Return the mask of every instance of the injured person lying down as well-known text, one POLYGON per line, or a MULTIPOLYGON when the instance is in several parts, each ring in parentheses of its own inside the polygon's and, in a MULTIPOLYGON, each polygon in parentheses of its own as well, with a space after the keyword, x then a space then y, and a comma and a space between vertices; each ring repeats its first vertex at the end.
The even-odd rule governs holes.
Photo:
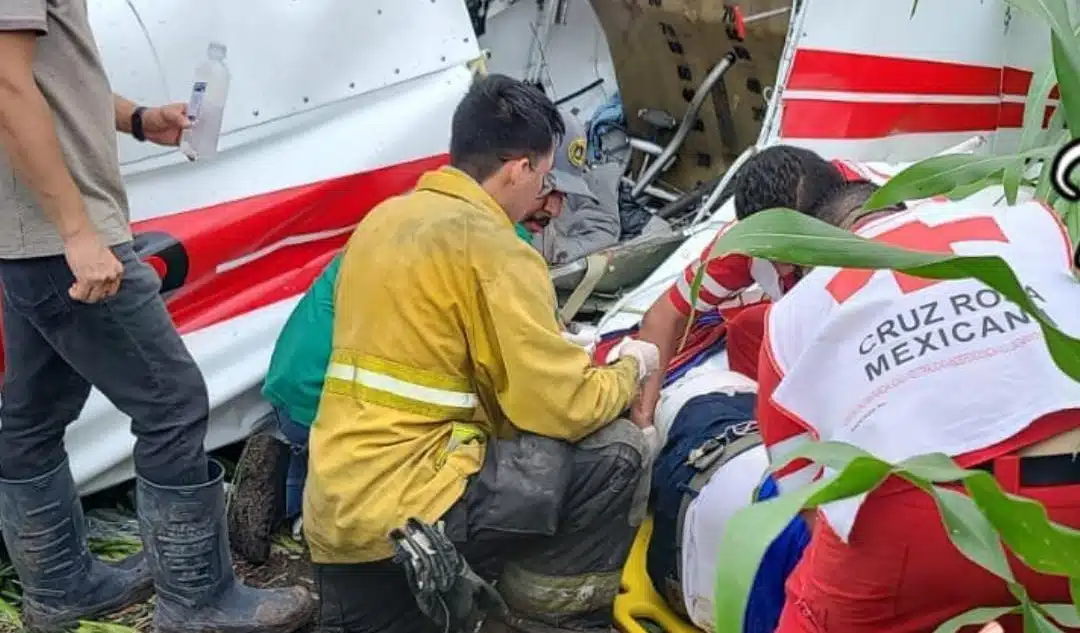
MULTIPOLYGON (((719 319, 699 311, 696 330, 713 329, 713 335, 687 338, 688 349, 673 357, 655 406, 650 410, 662 447, 654 461, 650 497, 654 528, 647 555, 647 571, 654 586, 674 610, 708 632, 714 630, 714 590, 718 550, 728 522, 742 508, 778 495, 778 483, 770 473, 770 461, 755 418, 757 368, 770 300, 753 303, 754 287, 734 298, 741 307, 727 309, 719 319)), ((771 633, 776 629, 785 601, 785 583, 810 540, 810 530, 804 519, 797 516, 768 548, 755 578, 745 616, 743 633, 771 633)), ((839 184, 831 177, 819 186, 820 200, 803 207, 803 211, 835 225, 836 220, 825 213, 826 202, 849 190, 860 194, 860 203, 876 187, 863 179, 839 184)), ((666 296, 677 296, 684 278, 666 296)))
MULTIPOLYGON (((751 378, 727 369, 726 352, 720 352, 663 389, 654 420, 664 446, 655 458, 650 501, 655 526, 647 554, 647 571, 654 586, 674 610, 708 632, 714 630, 714 588, 718 550, 727 523, 735 513, 754 502, 777 496, 777 485, 769 473, 769 459, 753 416, 757 386, 751 378)), ((744 633, 770 633, 775 629, 784 603, 784 583, 809 540, 809 529, 802 518, 796 518, 769 547, 756 576, 746 614, 744 633)))

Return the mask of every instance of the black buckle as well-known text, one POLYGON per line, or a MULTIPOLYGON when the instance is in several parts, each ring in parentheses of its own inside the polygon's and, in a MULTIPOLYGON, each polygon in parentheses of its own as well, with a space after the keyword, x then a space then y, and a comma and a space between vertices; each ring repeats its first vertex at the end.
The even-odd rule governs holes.
POLYGON ((722 433, 707 440, 690 452, 685 463, 700 472, 705 471, 724 455, 728 447, 737 440, 752 434, 758 431, 758 426, 755 419, 726 426, 722 433))
MULTIPOLYGON (((1049 487, 1080 484, 1080 457, 1072 454, 1021 457, 1019 465, 1020 473, 1020 485, 1026 487, 1049 487)), ((994 474, 994 461, 989 461, 974 466, 974 468, 994 474)))

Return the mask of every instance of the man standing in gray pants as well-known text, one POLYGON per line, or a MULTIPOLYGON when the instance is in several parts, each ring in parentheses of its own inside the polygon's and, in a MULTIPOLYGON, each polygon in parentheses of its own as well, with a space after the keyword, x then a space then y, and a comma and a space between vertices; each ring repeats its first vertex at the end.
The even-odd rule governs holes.
POLYGON ((112 94, 87 18, 87 0, 4 0, 0 5, 0 250, 6 364, 0 404, 0 519, 4 540, 23 587, 25 624, 33 631, 61 631, 89 618, 144 600, 156 588, 156 623, 159 633, 291 631, 303 626, 313 613, 313 599, 304 589, 253 590, 235 580, 226 531, 222 468, 204 453, 209 406, 204 379, 174 327, 159 292, 160 278, 134 251, 114 129, 165 145, 175 145, 188 122, 182 105, 145 109, 112 94), (105 565, 89 554, 83 516, 63 445, 65 427, 77 418, 93 385, 132 420, 138 488, 138 511, 146 553, 116 566, 105 565))

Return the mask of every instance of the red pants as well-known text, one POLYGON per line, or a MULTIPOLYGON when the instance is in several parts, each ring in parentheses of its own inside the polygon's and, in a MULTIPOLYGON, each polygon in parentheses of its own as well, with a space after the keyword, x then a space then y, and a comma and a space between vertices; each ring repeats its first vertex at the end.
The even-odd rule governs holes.
MULTIPOLYGON (((870 495, 860 512, 848 545, 842 542, 820 517, 807 550, 786 585, 787 599, 777 633, 928 633, 947 620, 976 607, 1011 606, 1017 603, 1002 581, 965 558, 949 541, 931 497, 908 485, 896 491, 870 495)), ((1080 485, 1014 489, 1003 484, 1006 490, 1044 503, 1051 519, 1066 526, 1080 527, 1080 485)), ((1040 602, 1071 603, 1066 578, 1038 575, 1009 554, 1010 563, 1018 581, 1025 585, 1033 599, 1040 602)), ((1018 619, 1001 622, 1010 633, 1022 630, 1018 619)), ((1004 456, 998 462, 1017 460, 1004 456)))
POLYGON ((725 311, 724 316, 727 325, 726 344, 730 369, 756 380, 760 352, 764 334, 766 312, 770 304, 762 303, 731 311, 725 311))

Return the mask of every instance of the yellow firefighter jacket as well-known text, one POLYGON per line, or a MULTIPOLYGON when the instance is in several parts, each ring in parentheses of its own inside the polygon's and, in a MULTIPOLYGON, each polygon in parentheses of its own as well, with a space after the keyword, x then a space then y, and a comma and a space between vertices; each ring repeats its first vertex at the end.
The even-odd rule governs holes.
POLYGON ((586 352, 561 337, 549 273, 543 258, 516 235, 513 225, 498 204, 469 176, 450 167, 422 175, 415 191, 383 202, 362 221, 347 244, 336 284, 332 357, 310 441, 310 463, 304 503, 304 525, 313 560, 322 563, 370 562, 394 555, 387 533, 413 516, 432 523, 444 514, 463 493, 467 477, 480 469, 487 437, 507 435, 513 428, 576 442, 619 416, 635 394, 637 369, 634 359, 623 359, 607 367, 593 367, 586 352))

